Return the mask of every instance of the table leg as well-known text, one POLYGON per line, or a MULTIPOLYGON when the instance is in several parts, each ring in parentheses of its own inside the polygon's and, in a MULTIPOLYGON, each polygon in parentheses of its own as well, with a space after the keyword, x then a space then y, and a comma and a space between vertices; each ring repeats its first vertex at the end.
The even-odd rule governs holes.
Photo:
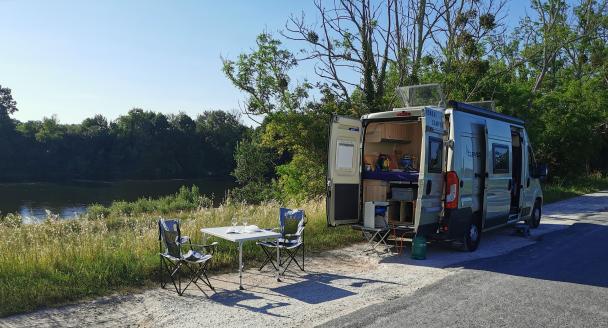
POLYGON ((244 290, 243 286, 242 285, 242 272, 243 268, 242 255, 242 249, 243 243, 241 242, 243 241, 239 242, 239 288, 240 290, 244 290))
POLYGON ((282 266, 281 268, 280 253, 280 248, 278 247, 279 245, 279 241, 277 238, 277 245, 276 250, 277 248, 277 274, 276 272, 277 277, 277 281, 279 282, 281 281, 280 276, 281 273, 280 273, 282 266))

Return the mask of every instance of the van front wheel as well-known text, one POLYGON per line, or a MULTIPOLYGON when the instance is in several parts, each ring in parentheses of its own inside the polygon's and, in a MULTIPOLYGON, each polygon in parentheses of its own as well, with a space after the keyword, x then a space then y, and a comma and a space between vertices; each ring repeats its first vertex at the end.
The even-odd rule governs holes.
POLYGON ((465 232, 463 243, 463 250, 466 251, 471 252, 475 251, 478 247, 480 242, 481 236, 481 228, 478 222, 472 222, 468 228, 465 232))

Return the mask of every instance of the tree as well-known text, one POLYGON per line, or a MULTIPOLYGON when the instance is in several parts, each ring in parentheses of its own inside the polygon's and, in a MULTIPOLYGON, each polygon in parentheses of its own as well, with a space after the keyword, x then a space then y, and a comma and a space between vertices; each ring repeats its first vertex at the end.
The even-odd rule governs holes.
POLYGON ((4 87, 0 86, 0 118, 4 119, 9 117, 7 116, 12 114, 18 110, 17 103, 13 98, 11 93, 11 89, 4 87))
POLYGON ((335 96, 351 105, 351 91, 357 88, 363 91, 364 100, 362 112, 369 111, 375 111, 384 95, 385 81, 389 59, 389 51, 391 47, 392 17, 391 9, 395 0, 389 0, 385 3, 374 4, 369 0, 343 0, 332 2, 333 7, 326 8, 321 0, 315 0, 315 6, 320 17, 320 26, 306 24, 304 12, 299 16, 292 15, 287 22, 283 36, 289 39, 303 42, 308 45, 308 49, 303 49, 305 56, 302 60, 316 60, 315 73, 326 82, 325 87, 333 92, 335 96), (348 78, 349 73, 355 71, 358 75, 348 78))
POLYGON ((308 96, 308 90, 312 87, 306 82, 289 89, 290 80, 288 72, 298 64, 292 53, 285 49, 281 48, 282 43, 267 33, 261 33, 256 40, 257 48, 248 54, 240 54, 237 61, 222 58, 223 64, 222 69, 227 78, 232 82, 234 86, 248 95, 243 112, 247 115, 257 115, 266 114, 276 111, 300 109, 304 101, 308 96))

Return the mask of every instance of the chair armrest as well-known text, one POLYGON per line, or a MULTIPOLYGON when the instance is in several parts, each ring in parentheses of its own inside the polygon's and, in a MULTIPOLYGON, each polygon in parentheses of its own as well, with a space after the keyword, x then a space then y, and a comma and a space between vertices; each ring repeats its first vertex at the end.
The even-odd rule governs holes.
POLYGON ((190 246, 194 248, 198 248, 201 249, 206 250, 210 253, 213 254, 217 248, 218 242, 213 242, 213 243, 205 245, 201 244, 188 244, 188 246, 190 246))

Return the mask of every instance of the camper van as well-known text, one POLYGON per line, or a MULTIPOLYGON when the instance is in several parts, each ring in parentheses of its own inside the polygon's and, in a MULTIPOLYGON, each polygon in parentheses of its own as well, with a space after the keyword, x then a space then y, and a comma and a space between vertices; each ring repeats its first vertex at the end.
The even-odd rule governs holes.
POLYGON ((330 129, 327 184, 327 218, 329 226, 362 224, 365 204, 380 203, 385 205, 389 224, 398 226, 409 235, 449 241, 469 251, 477 250, 482 232, 523 221, 533 228, 539 227, 543 198, 539 180, 546 175, 546 167, 535 163, 533 152, 523 120, 499 113, 478 104, 454 102, 445 103, 439 85, 404 87, 398 91, 405 106, 391 111, 368 114, 359 119, 333 116, 330 129))

